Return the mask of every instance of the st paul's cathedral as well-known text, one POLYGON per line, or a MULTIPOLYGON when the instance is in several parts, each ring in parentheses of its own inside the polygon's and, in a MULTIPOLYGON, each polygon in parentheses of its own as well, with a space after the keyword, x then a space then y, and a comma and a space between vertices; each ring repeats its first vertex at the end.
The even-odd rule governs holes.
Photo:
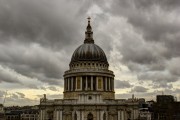
POLYGON ((40 99, 40 103, 39 107, 40 111, 39 113, 40 117, 40 120, 136 120, 138 117, 138 101, 134 100, 119 99, 115 99, 114 83, 114 79, 115 75, 114 75, 113 71, 109 70, 109 64, 107 60, 106 55, 102 49, 96 44, 93 38, 93 33, 92 28, 90 24, 90 18, 88 18, 88 23, 85 34, 85 38, 84 43, 77 48, 74 52, 71 59, 69 66, 69 70, 64 72, 64 86, 63 99, 55 99, 53 100, 46 98, 46 95, 40 99))

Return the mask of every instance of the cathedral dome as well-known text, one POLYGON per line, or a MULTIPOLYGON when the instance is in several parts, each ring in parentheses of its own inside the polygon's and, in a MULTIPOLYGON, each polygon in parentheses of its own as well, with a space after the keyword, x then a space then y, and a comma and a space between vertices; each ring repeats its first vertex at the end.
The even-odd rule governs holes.
POLYGON ((106 56, 103 50, 97 45, 93 43, 85 43, 83 44, 77 48, 73 54, 71 59, 71 63, 81 61, 96 61, 101 62, 108 63, 107 60, 106 56))
POLYGON ((69 64, 75 63, 73 62, 88 61, 103 62, 103 63, 108 64, 106 56, 104 52, 98 45, 94 44, 93 35, 92 28, 90 24, 90 18, 88 18, 88 24, 86 29, 85 36, 84 44, 83 44, 76 49, 73 54, 71 59, 71 63, 69 64))
POLYGON ((96 44, 95 43, 93 37, 93 33, 92 28, 90 24, 90 18, 88 18, 88 24, 86 28, 85 35, 84 43, 80 45, 80 46, 76 48, 72 56, 69 66, 69 70, 65 71, 64 74, 64 99, 80 99, 79 103, 86 101, 91 102, 95 100, 96 101, 99 99, 113 99, 115 98, 114 93, 114 75, 113 71, 109 70, 109 66, 105 52, 96 44))

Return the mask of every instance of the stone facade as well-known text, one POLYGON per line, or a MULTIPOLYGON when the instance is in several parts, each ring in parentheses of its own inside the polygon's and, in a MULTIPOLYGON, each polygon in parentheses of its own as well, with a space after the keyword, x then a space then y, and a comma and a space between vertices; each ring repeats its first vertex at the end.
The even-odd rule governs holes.
POLYGON ((134 120, 138 118, 138 105, 137 101, 132 102, 117 100, 103 100, 101 96, 101 94, 87 94, 83 93, 85 94, 80 94, 78 99, 64 99, 52 100, 48 100, 45 98, 41 99, 40 110, 40 120, 50 120, 48 119, 55 120, 125 120, 132 119, 134 120), (91 119, 88 118, 88 115, 92 115, 91 119))
POLYGON ((63 99, 48 100, 45 95, 40 101, 40 106, 39 104, 40 112, 40 120, 129 120, 127 119, 136 120, 138 117, 138 102, 134 100, 130 101, 127 100, 115 99, 114 82, 114 75, 113 71, 109 70, 109 64, 107 60, 106 56, 103 50, 98 46, 94 42, 93 38, 93 34, 89 18, 87 29, 85 33, 85 38, 84 43, 76 49, 72 56, 71 61, 69 65, 69 70, 65 71, 64 76, 64 90, 63 95, 64 93, 63 99))

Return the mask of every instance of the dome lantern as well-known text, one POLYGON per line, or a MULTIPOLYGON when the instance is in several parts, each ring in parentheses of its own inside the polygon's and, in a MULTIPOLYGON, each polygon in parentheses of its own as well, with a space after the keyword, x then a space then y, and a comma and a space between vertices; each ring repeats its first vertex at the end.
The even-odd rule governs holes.
POLYGON ((85 34, 85 38, 84 43, 94 43, 93 36, 92 28, 90 24, 90 19, 92 18, 88 17, 87 20, 88 18, 88 23, 85 34))

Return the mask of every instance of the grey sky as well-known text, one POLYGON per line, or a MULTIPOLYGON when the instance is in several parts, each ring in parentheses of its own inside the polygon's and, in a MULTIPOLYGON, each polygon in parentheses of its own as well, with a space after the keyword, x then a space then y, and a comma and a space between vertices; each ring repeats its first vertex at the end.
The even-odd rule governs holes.
POLYGON ((180 4, 179 0, 112 0, 105 1, 95 0, 90 1, 86 0, 80 0, 78 1, 70 0, 0 0, 0 87, 0 100, 3 101, 4 91, 8 90, 9 92, 7 101, 11 104, 20 102, 15 100, 21 97, 21 101, 31 101, 32 104, 37 102, 39 99, 38 95, 46 93, 52 96, 56 96, 63 93, 63 72, 68 69, 69 63, 74 50, 83 43, 85 30, 87 22, 86 17, 92 16, 92 27, 93 27, 95 43, 99 45, 105 52, 109 61, 110 69, 114 71, 116 76, 115 80, 118 95, 127 96, 132 94, 132 90, 141 97, 146 97, 150 94, 156 94, 156 91, 165 91, 170 90, 172 95, 177 95, 180 83, 180 69, 179 65, 180 57, 180 19, 179 15, 180 9, 180 4), (22 92, 30 90, 37 91, 37 94, 33 94, 33 99, 28 98, 29 93, 22 92))

